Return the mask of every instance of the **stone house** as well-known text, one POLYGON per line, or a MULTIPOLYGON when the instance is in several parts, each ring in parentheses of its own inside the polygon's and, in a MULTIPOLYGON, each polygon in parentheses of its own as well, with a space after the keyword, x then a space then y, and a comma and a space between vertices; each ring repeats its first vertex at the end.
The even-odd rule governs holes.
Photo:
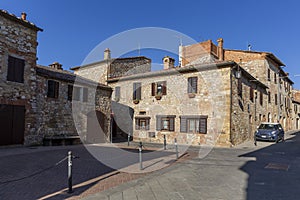
POLYGON ((203 57, 206 62, 215 62, 216 60, 233 61, 243 68, 249 73, 268 87, 267 94, 261 98, 268 99, 265 105, 265 112, 256 114, 259 116, 255 116, 255 120, 273 122, 280 122, 286 130, 293 130, 292 121, 293 120, 292 113, 292 88, 293 82, 282 68, 286 66, 273 54, 268 52, 262 52, 247 50, 248 51, 225 49, 223 47, 223 39, 219 39, 217 46, 210 40, 200 43, 187 46, 181 47, 181 57, 183 58, 182 62, 184 65, 197 63, 198 61, 203 62, 203 57), (204 56, 202 55, 210 55, 208 56, 204 56))
MULTIPOLYGON (((163 142, 165 136, 168 142, 173 142, 175 137, 181 143, 200 144, 235 145, 252 138, 256 128, 262 121, 281 122, 286 130, 293 130, 292 97, 291 91, 293 83, 282 69, 283 63, 271 53, 250 51, 228 50, 223 48, 223 39, 219 39, 217 46, 210 40, 192 45, 179 47, 179 66, 175 67, 173 58, 167 57, 163 58, 164 70, 154 72, 150 72, 150 58, 146 65, 135 62, 129 57, 127 61, 135 63, 123 69, 122 58, 111 59, 109 49, 105 50, 103 61, 73 68, 74 72, 89 79, 105 83, 115 89, 112 95, 113 105, 113 117, 112 132, 122 132, 133 136, 135 141, 163 142), (115 74, 112 65, 123 72, 115 74), (116 59, 117 65, 113 64, 116 59), (133 69, 138 66, 138 70, 133 69), (95 77, 96 72, 99 76, 95 77)), ((134 59, 141 59, 140 56, 134 59)))
POLYGON ((60 63, 54 63, 49 67, 40 66, 36 64, 37 56, 37 34, 41 29, 26 19, 26 15, 24 12, 20 18, 3 10, 0 10, 0 122, 1 128, 0 145, 7 145, 22 144, 27 145, 42 144, 44 138, 57 135, 64 136, 78 135, 78 128, 80 133, 88 141, 87 131, 88 123, 87 117, 94 115, 98 117, 97 113, 101 113, 101 122, 103 133, 105 132, 105 140, 108 139, 110 125, 110 98, 112 90, 108 86, 78 77, 72 73, 62 70, 60 63), (73 122, 74 116, 74 108, 84 108, 77 111, 79 117, 78 124, 73 122), (88 92, 92 88, 94 92, 88 92), (70 90, 75 87, 75 91, 70 90), (78 97, 79 95, 79 99, 73 99, 78 97), (84 99, 85 103, 81 103, 84 99), (80 106, 88 104, 88 106, 80 106))
POLYGON ((114 89, 112 97, 113 102, 112 110, 113 114, 112 135, 118 135, 114 131, 131 135, 135 141, 163 142, 165 136, 169 144, 176 138, 179 143, 186 144, 213 144, 231 146, 253 137, 254 128, 258 125, 254 119, 257 113, 263 113, 264 107, 267 103, 267 99, 261 97, 267 95, 267 86, 254 77, 235 62, 218 60, 211 62, 212 56, 204 53, 204 59, 181 67, 175 67, 173 58, 167 57, 163 59, 164 70, 151 72, 149 66, 151 60, 144 57, 128 58, 132 63, 131 67, 123 68, 122 59, 117 58, 117 65, 112 59, 110 63, 103 61, 73 68, 76 74, 95 80, 103 80, 114 89), (96 71, 102 71, 102 77, 94 77, 96 71), (116 74, 114 70, 109 70, 116 67, 123 72, 116 74), (131 73, 137 64, 139 69, 137 73, 131 73), (147 61, 146 66, 144 63, 134 62, 140 59, 147 61))

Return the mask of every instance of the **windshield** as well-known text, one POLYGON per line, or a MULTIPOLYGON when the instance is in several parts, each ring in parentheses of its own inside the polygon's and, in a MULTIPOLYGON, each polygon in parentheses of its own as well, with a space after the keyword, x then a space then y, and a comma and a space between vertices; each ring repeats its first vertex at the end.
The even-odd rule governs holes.
POLYGON ((258 129, 269 129, 270 130, 271 129, 272 130, 277 128, 277 125, 271 124, 261 124, 258 129))

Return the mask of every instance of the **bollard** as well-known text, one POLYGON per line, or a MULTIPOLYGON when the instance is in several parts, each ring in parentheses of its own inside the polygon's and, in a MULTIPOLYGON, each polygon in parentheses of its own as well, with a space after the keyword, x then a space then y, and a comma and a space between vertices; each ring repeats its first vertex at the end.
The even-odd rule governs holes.
POLYGON ((140 166, 140 170, 143 170, 142 157, 142 145, 143 147, 142 142, 140 142, 139 145, 139 158, 140 166))
POLYGON ((176 153, 176 160, 177 160, 179 156, 178 155, 178 148, 177 139, 175 138, 174 140, 176 153))
POLYGON ((73 192, 72 189, 72 153, 70 150, 68 153, 68 193, 72 193, 73 192))
POLYGON ((128 134, 128 146, 130 146, 130 134, 128 134))
POLYGON ((166 135, 163 135, 164 139, 164 150, 166 150, 166 135))

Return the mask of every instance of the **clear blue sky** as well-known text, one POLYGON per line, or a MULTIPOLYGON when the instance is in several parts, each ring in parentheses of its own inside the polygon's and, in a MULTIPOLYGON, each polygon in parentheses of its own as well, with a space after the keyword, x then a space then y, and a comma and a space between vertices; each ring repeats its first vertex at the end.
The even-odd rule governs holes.
MULTIPOLYGON (((254 0, 250 1, 232 0, 214 0, 182 1, 175 0, 171 1, 157 0, 146 1, 102 0, 73 1, 59 0, 44 1, 40 0, 0 0, 0 8, 8 11, 18 16, 24 11, 28 14, 27 19, 45 30, 38 35, 38 64, 47 65, 55 61, 62 63, 65 69, 80 65, 91 50, 102 41, 116 34, 130 29, 142 27, 162 27, 172 29, 183 33, 198 41, 212 39, 215 43, 218 37, 224 38, 224 47, 230 49, 246 49, 249 42, 252 46, 252 50, 272 52, 287 66, 283 69, 291 74, 290 78, 295 82, 295 88, 300 88, 300 76, 293 76, 300 74, 300 14, 299 10, 300 2, 296 0, 275 1, 271 0, 254 0)), ((103 58, 103 55, 99 55, 99 60, 103 58)))

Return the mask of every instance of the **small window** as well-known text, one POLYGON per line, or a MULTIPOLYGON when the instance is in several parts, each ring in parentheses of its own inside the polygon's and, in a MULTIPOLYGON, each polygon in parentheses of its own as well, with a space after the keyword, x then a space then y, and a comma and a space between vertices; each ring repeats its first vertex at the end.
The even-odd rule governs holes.
POLYGON ((141 100, 141 83, 133 83, 133 100, 141 100))
POLYGON ((250 88, 250 101, 253 102, 254 100, 254 90, 251 86, 250 88))
POLYGON ((47 97, 54 98, 58 98, 59 92, 59 82, 52 80, 48 80, 48 86, 47 97))
POLYGON ((8 58, 8 62, 7 79, 9 81, 11 81, 20 83, 24 83, 24 73, 25 61, 21 59, 10 56, 8 58))
POLYGON ((268 92, 268 103, 271 103, 271 94, 272 93, 268 92))
POLYGON ((149 129, 150 122, 150 118, 136 118, 135 121, 135 129, 138 130, 149 130, 150 128, 149 129))
POLYGON ((263 106, 263 94, 264 93, 260 92, 260 105, 263 106))
POLYGON ((278 95, 276 93, 274 97, 275 99, 275 105, 278 105, 278 95))
POLYGON ((277 84, 277 75, 275 71, 274 74, 274 83, 277 84))
POLYGON ((166 84, 167 85, 166 81, 161 81, 163 82, 152 83, 152 96, 162 95, 166 95, 167 93, 167 88, 166 84))
POLYGON ((81 101, 86 102, 88 101, 88 88, 81 87, 75 86, 73 86, 73 100, 77 101, 81 101))
POLYGON ((242 96, 243 91, 242 80, 241 79, 238 79, 238 94, 241 98, 242 96))
POLYGON ((272 70, 268 69, 268 81, 272 80, 271 79, 271 71, 272 70))
POLYGON ((180 132, 191 133, 202 133, 206 134, 207 132, 207 116, 180 116, 180 132))
POLYGON ((168 116, 156 116, 156 129, 159 131, 163 130, 166 131, 174 131, 175 129, 175 117, 177 116, 170 116, 166 115, 168 116))
POLYGON ((188 80, 188 93, 197 93, 197 87, 198 77, 189 77, 188 80))

